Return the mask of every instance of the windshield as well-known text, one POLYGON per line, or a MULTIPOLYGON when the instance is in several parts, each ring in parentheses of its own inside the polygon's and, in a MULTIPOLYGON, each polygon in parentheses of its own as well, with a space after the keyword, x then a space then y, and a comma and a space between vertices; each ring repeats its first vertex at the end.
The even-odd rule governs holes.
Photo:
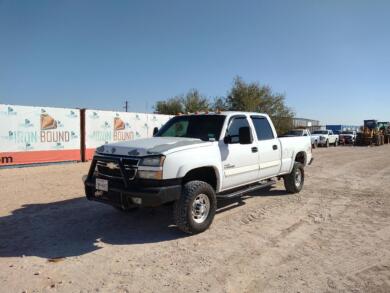
POLYGON ((303 130, 292 130, 288 131, 285 135, 301 136, 303 135, 303 130))
POLYGON ((314 131, 313 134, 328 134, 328 131, 314 131))
POLYGON ((160 130, 155 136, 160 137, 182 137, 195 138, 200 139, 206 141, 215 140, 219 140, 225 117, 224 115, 188 115, 184 116, 177 116, 169 120, 160 130))
POLYGON ((353 134, 353 132, 351 131, 345 131, 341 132, 341 134, 353 134))

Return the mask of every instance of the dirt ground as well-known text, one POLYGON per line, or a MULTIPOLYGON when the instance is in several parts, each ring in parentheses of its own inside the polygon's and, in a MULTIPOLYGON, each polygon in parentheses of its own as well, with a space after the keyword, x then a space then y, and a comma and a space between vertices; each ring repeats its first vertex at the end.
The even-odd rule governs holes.
POLYGON ((307 168, 304 190, 296 195, 287 195, 281 182, 269 192, 258 192, 239 201, 221 203, 218 213, 210 229, 201 235, 188 236, 176 230, 172 224, 170 207, 140 210, 129 214, 123 214, 106 205, 87 201, 84 196, 81 178, 90 165, 84 163, 0 170, 0 291, 7 292, 245 292, 390 292, 390 146, 376 147, 343 147, 314 150, 315 162, 307 168))

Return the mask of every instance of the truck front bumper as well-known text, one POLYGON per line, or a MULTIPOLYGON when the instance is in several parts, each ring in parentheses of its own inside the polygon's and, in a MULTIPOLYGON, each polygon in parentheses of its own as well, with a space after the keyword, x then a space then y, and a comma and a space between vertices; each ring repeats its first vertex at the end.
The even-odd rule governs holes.
POLYGON ((177 200, 181 196, 182 185, 174 185, 154 187, 129 187, 127 188, 109 187, 107 191, 96 190, 96 185, 94 181, 90 180, 91 181, 85 181, 85 191, 87 199, 104 203, 119 207, 124 208, 136 205, 148 207, 153 207, 177 200))
POLYGON ((179 199, 182 191, 181 179, 151 180, 140 179, 130 174, 136 174, 136 170, 131 173, 132 165, 126 168, 124 161, 129 158, 114 156, 107 156, 95 155, 92 161, 89 172, 84 181, 85 191, 87 199, 101 202, 115 206, 125 208, 136 205, 150 207, 158 206, 179 199), (103 166, 107 169, 108 164, 114 164, 113 174, 107 174, 99 172, 98 165, 109 163, 103 166), (105 183, 103 188, 95 183, 100 179, 105 183))

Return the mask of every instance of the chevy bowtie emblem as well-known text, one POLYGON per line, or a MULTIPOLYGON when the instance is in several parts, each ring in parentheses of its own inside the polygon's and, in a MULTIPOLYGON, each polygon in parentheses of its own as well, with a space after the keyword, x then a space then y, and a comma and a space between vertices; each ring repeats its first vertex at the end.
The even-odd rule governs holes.
POLYGON ((118 167, 119 166, 115 163, 109 162, 111 163, 107 163, 106 166, 107 168, 112 169, 117 169, 118 167))

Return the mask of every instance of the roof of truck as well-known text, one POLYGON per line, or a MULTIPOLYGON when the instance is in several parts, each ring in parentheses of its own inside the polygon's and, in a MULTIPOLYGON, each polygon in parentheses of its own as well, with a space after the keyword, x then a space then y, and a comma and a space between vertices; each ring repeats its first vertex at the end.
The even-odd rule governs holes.
POLYGON ((215 112, 209 111, 211 112, 202 112, 188 113, 178 114, 181 115, 224 115, 229 116, 238 114, 251 115, 263 115, 268 116, 267 114, 263 113, 253 112, 235 111, 227 111, 215 112))

